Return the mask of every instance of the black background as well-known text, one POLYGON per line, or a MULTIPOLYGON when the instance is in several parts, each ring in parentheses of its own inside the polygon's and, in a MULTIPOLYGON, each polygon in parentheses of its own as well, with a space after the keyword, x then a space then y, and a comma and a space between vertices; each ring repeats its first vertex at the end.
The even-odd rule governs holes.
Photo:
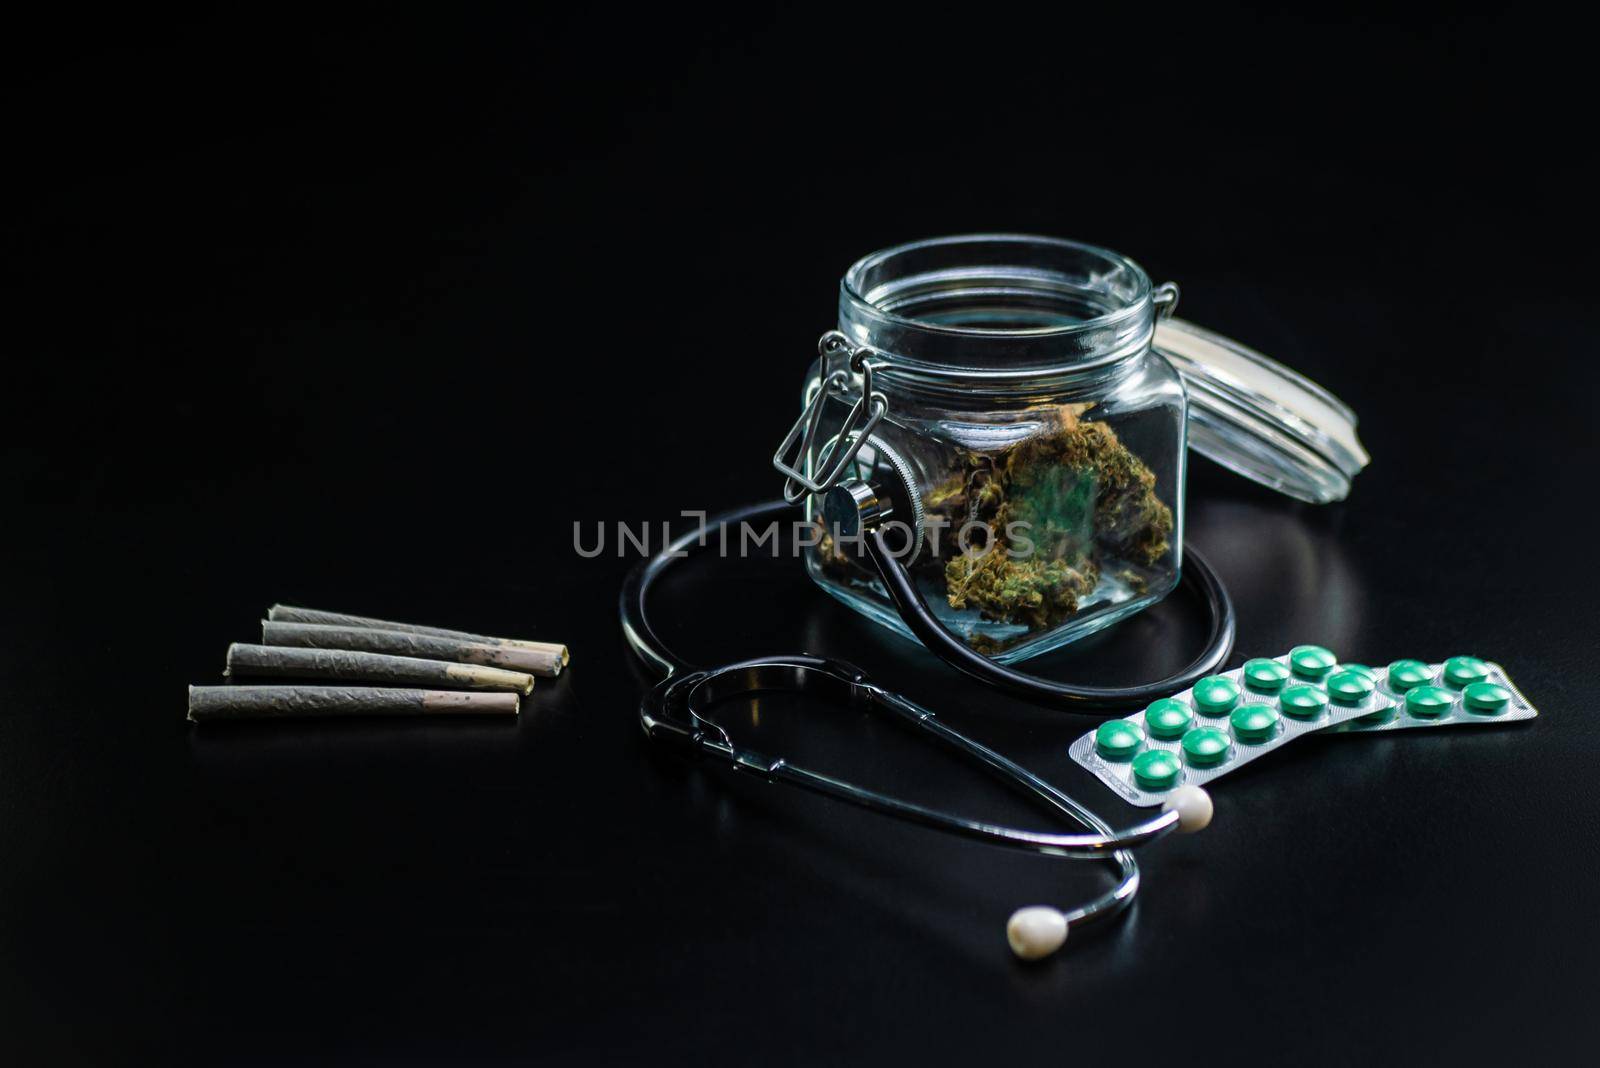
MULTIPOLYGON (((1594 991, 1598 742, 1586 723, 1595 667, 1590 499, 1595 458, 1590 77, 1575 29, 1540 13, 1287 17, 1260 9, 804 9, 717 16, 607 9, 583 15, 440 7, 432 12, 204 9, 187 15, 61 13, 16 22, 7 39, 7 283, 0 729, 0 1050, 27 1062, 541 1059, 549 1063, 1059 1060, 1485 1061, 1552 1056, 1585 1034, 1594 991), (1315 640, 1363 662, 1474 652, 1503 662, 1544 715, 1523 726, 1304 740, 1220 782, 1214 827, 1144 854, 1146 887, 1130 918, 1035 967, 1011 959, 1001 928, 1017 904, 1073 901, 1106 884, 1100 869, 996 852, 688 766, 646 747, 614 599, 630 560, 573 553, 572 524, 662 521, 775 493, 768 461, 849 261, 903 239, 983 229, 1043 232, 1109 245, 1184 286, 1183 314, 1300 368, 1352 404, 1374 461, 1343 505, 1299 506, 1197 460, 1190 475, 1189 537, 1213 556, 1240 605, 1239 659, 1315 640), (575 664, 508 724, 315 724, 201 732, 183 722, 184 684, 216 680, 224 649, 277 600, 571 643, 575 664)), ((666 591, 662 628, 697 660, 798 647, 849 657, 1124 823, 1135 816, 1064 756, 1087 722, 998 700, 812 590, 796 564, 752 561, 691 571, 666 591)), ((942 804, 1013 818, 1027 813, 911 738, 834 711, 766 701, 729 714, 748 740, 942 804)), ((1186 660, 1194 609, 1176 600, 1037 666, 1061 677, 1130 682, 1186 660)))

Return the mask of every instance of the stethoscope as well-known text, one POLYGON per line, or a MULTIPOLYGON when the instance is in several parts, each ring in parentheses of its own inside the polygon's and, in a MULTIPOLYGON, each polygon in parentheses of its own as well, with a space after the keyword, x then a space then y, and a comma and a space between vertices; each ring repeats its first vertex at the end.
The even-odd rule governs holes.
MULTIPOLYGON (((1069 930, 1116 916, 1131 904, 1139 888, 1139 869, 1131 851, 1176 830, 1185 834, 1203 829, 1211 819, 1212 801, 1202 788, 1188 784, 1173 791, 1160 814, 1119 832, 1071 797, 1014 762, 943 723, 930 710, 872 683, 860 669, 843 661, 804 654, 777 654, 700 669, 676 657, 651 628, 646 607, 651 588, 668 568, 708 543, 703 531, 773 518, 791 507, 791 501, 773 501, 709 517, 700 528, 674 540, 631 572, 621 592, 621 617, 627 640, 644 664, 665 676, 643 699, 639 718, 647 736, 771 782, 786 783, 870 810, 964 837, 1049 856, 1108 861, 1118 873, 1114 888, 1076 907, 1030 906, 1015 911, 1007 922, 1007 941, 1020 958, 1044 958, 1061 946, 1069 930), (710 716, 715 705, 734 698, 771 691, 801 692, 857 707, 926 733, 1054 814, 1086 829, 1087 833, 1049 833, 979 821, 893 797, 739 746, 710 716)), ((858 539, 908 629, 950 666, 1031 703, 1081 714, 1108 714, 1139 707, 1183 689, 1219 668, 1233 649, 1235 612, 1224 587, 1201 555, 1186 546, 1182 580, 1205 604, 1211 625, 1204 651, 1185 669, 1165 679, 1133 687, 1103 688, 1073 685, 1021 673, 970 650, 933 615, 885 537, 883 525, 894 509, 883 485, 849 477, 825 488, 823 516, 842 537, 858 539)), ((901 500, 912 497, 908 485, 898 492, 901 500)))

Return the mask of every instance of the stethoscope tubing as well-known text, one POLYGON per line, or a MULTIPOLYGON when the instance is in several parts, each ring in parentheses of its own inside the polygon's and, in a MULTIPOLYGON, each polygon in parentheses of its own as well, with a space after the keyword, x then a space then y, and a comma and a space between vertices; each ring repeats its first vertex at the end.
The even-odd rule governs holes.
POLYGON ((938 621, 914 586, 911 577, 887 544, 882 529, 864 530, 864 546, 902 620, 921 643, 950 666, 1015 697, 1045 707, 1105 717, 1138 708, 1191 686, 1198 680, 1217 671, 1232 652, 1236 634, 1236 618, 1232 601, 1212 568, 1199 553, 1187 545, 1180 584, 1193 589, 1206 608, 1211 627, 1202 652, 1184 669, 1160 680, 1129 687, 1090 687, 1052 680, 1020 672, 972 650, 938 621))
MULTIPOLYGON (((1180 821, 1176 811, 1165 811, 1120 832, 1065 793, 1009 759, 948 726, 922 706, 873 684, 853 664, 804 654, 776 654, 700 670, 672 652, 650 623, 647 600, 654 583, 674 564, 706 544, 706 530, 771 518, 793 508, 787 501, 772 501, 742 507, 708 518, 700 528, 678 537, 631 571, 620 592, 620 615, 626 640, 644 665, 664 677, 641 702, 640 719, 648 738, 679 741, 695 753, 743 771, 946 833, 1043 855, 1107 860, 1115 866, 1118 881, 1111 889, 1062 914, 1072 927, 1115 915, 1132 903, 1139 885, 1139 868, 1130 850, 1170 833, 1180 821), (1059 834, 1006 826, 929 808, 735 746, 728 734, 705 714, 710 705, 738 694, 782 689, 803 691, 820 689, 927 733, 1019 791, 1088 829, 1089 834, 1059 834)), ((1184 579, 1196 587, 1213 618, 1206 650, 1181 674, 1140 687, 1092 688, 1039 679, 997 664, 966 648, 935 619, 877 530, 867 530, 866 548, 909 629, 931 650, 956 668, 1025 700, 1078 713, 1106 712, 1144 702, 1182 688, 1184 679, 1208 674, 1231 653, 1235 624, 1231 601, 1208 565, 1190 550, 1184 579)))

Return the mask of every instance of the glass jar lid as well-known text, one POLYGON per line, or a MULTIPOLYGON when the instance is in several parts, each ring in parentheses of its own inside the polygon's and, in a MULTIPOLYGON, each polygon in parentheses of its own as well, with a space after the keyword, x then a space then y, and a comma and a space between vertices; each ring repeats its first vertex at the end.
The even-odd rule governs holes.
POLYGON ((1287 367, 1239 343, 1173 316, 1157 323, 1153 346, 1181 374, 1188 396, 1188 439, 1190 448, 1238 474, 1297 499, 1320 504, 1345 499, 1353 479, 1370 461, 1356 434, 1356 417, 1349 407, 1320 386, 1287 367))

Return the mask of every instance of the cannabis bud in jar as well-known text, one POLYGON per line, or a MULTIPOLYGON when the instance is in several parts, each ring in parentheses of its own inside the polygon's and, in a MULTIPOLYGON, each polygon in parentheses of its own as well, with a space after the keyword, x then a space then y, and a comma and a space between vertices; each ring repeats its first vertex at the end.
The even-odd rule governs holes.
POLYGON ((1075 614, 1106 573, 1137 593, 1146 586, 1144 572, 1168 554, 1173 527, 1172 510, 1157 497, 1155 472, 1124 446, 1110 427, 1079 418, 1085 405, 1063 405, 1058 410, 1058 428, 993 454, 966 453, 963 467, 927 499, 926 506, 948 516, 956 526, 977 522, 990 532, 988 545, 969 548, 943 564, 947 604, 953 609, 976 608, 985 620, 1023 624, 1032 632, 1051 628, 1075 614))
MULTIPOLYGON (((1087 418, 1091 403, 1063 404, 1039 414, 1039 431, 1011 445, 988 451, 960 448, 947 450, 932 486, 922 497, 927 537, 910 570, 931 601, 1006 629, 957 628, 973 647, 995 653, 1070 621, 1085 606, 1147 593, 1155 570, 1170 554, 1174 529, 1173 510, 1158 497, 1156 473, 1121 442, 1112 427, 1087 418)), ((858 546, 842 545, 824 528, 818 532, 817 565, 835 579, 875 584, 858 546)))
MULTIPOLYGON (((1157 305, 1149 279, 1135 263, 1107 250, 1065 241, 1011 235, 983 235, 922 242, 876 253, 854 264, 841 285, 839 333, 882 359, 871 377, 884 402, 884 417, 863 440, 854 477, 899 490, 921 507, 895 509, 892 519, 923 524, 902 560, 931 611, 973 647, 1007 662, 1032 656, 1109 625, 1157 601, 1176 585, 1181 559, 1186 397, 1173 366, 1151 349, 1157 305)), ((881 624, 908 633, 861 549, 819 526, 807 558, 808 572, 826 591, 881 624)), ((822 429, 813 463, 822 461, 835 427, 822 429)), ((826 359, 816 362, 807 379, 819 383, 826 359)))

